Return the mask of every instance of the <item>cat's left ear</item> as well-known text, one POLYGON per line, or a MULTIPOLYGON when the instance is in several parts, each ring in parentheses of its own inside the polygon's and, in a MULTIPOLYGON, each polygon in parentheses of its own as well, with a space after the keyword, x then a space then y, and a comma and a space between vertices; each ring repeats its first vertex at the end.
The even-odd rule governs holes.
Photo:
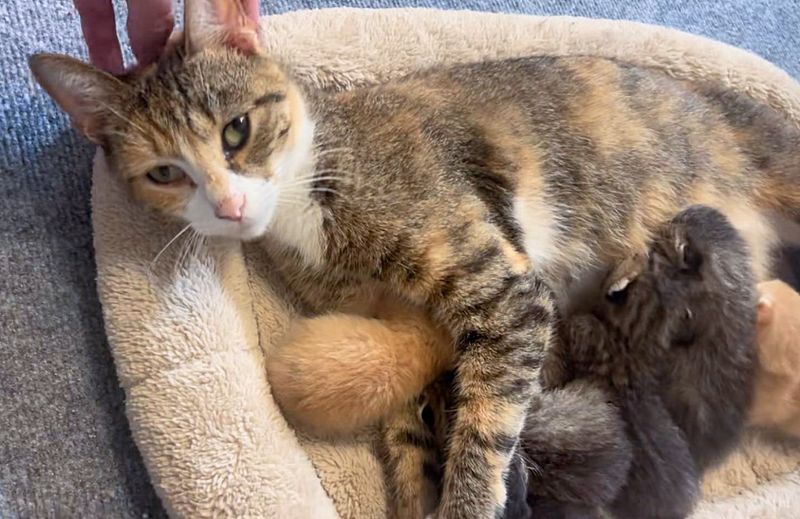
POLYGON ((185 0, 184 11, 184 38, 187 54, 192 54, 210 46, 222 45, 233 48, 246 54, 256 54, 260 47, 257 3, 250 0, 185 0))
POLYGON ((30 57, 29 66, 36 80, 51 97, 70 117, 74 126, 90 140, 96 144, 101 144, 105 119, 112 110, 111 106, 117 104, 121 94, 129 88, 123 82, 111 75, 83 62, 67 56, 52 54, 38 54, 30 57))

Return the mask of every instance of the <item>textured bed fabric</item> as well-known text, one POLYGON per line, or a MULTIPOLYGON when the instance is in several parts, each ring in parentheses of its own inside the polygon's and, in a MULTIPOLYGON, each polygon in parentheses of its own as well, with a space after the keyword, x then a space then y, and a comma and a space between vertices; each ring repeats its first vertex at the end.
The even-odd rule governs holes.
MULTIPOLYGON (((125 198, 122 184, 109 174, 100 155, 95 170, 92 196, 99 292, 120 384, 125 389, 131 428, 163 503, 174 517, 311 517, 380 518, 386 515, 381 471, 368 436, 340 444, 298 437, 286 424, 271 397, 262 362, 293 316, 259 244, 241 245, 217 239, 184 250, 178 245, 155 266, 151 258, 181 228, 147 213, 125 198)), ((294 75, 308 86, 339 89, 391 79, 434 63, 535 55, 595 55, 662 70, 676 77, 718 81, 787 113, 787 124, 800 124, 800 86, 782 71, 741 50, 676 31, 627 22, 418 10, 332 10, 274 16, 267 20, 266 42, 273 55, 293 66, 294 75)), ((752 436, 737 455, 705 481, 705 497, 697 517, 745 518, 756 515, 790 519, 800 507, 800 487, 795 486, 800 450, 752 436)))
MULTIPOLYGON (((0 97, 0 258, 0 517, 80 516, 125 517, 160 516, 163 512, 132 443, 123 411, 123 400, 107 346, 96 292, 89 210, 89 174, 92 151, 69 130, 68 125, 47 98, 32 87, 24 62, 28 53, 43 50, 85 55, 71 1, 31 2, 24 0, 0 1, 0 59, 3 87, 0 97)), ((634 19, 679 27, 753 50, 799 77, 800 10, 794 0, 682 1, 665 0, 640 2, 567 0, 555 1, 389 1, 351 2, 276 0, 262 4, 263 12, 282 12, 296 9, 345 5, 369 7, 417 6, 543 14, 563 14, 634 19)))

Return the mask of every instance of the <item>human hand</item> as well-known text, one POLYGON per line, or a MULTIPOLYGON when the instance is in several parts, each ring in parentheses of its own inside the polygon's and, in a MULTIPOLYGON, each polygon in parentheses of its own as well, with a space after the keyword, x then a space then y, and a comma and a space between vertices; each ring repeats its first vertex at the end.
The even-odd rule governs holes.
MULTIPOLYGON (((127 28, 131 47, 139 66, 145 66, 157 60, 165 47, 174 27, 174 17, 172 9, 172 0, 127 0, 128 11, 127 28)), ((73 0, 81 20, 82 30, 88 47, 90 60, 96 66, 113 74, 120 74, 124 72, 124 67, 120 45, 116 30, 112 0, 73 0)), ((240 2, 247 16, 257 21, 259 13, 259 0, 230 0, 240 2)))

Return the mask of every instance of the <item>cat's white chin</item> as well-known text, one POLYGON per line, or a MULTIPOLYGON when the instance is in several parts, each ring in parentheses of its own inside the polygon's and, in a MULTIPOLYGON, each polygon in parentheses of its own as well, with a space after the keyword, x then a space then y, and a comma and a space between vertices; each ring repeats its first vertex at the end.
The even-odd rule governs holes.
POLYGON ((261 238, 266 232, 269 226, 267 222, 263 222, 242 220, 241 222, 215 222, 211 224, 207 223, 199 223, 191 222, 193 229, 198 233, 204 236, 228 238, 243 241, 249 241, 261 238))
POLYGON ((266 179, 250 178, 230 174, 229 180, 232 191, 243 196, 245 200, 240 220, 234 220, 218 217, 212 204, 202 189, 197 189, 184 210, 183 217, 190 224, 195 231, 204 236, 229 238, 245 241, 257 239, 265 234, 273 221, 278 201, 278 190, 272 182, 266 179))

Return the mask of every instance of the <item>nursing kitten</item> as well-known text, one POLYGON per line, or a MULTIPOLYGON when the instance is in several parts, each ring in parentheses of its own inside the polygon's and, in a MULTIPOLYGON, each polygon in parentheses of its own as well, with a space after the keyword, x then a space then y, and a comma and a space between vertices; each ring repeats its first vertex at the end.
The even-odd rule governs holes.
POLYGON ((576 378, 591 378, 612 388, 635 452, 627 483, 609 508, 619 517, 685 517, 691 510, 697 491, 697 481, 703 471, 726 455, 738 442, 750 406, 757 364, 755 345, 757 294, 746 243, 720 212, 707 207, 691 207, 678 214, 656 237, 648 256, 621 265, 622 271, 612 274, 607 299, 591 313, 570 318, 542 373, 547 386, 557 386, 576 378))
MULTIPOLYGON (((514 447, 509 469, 505 477, 508 499, 502 518, 510 519, 528 517, 581 517, 577 514, 594 513, 596 508, 611 501, 625 482, 633 453, 625 432, 625 424, 605 391, 582 381, 570 383, 568 388, 544 392, 534 400, 528 412, 519 443, 514 447)), ((418 400, 410 401, 381 424, 381 451, 387 482, 390 517, 398 519, 422 519, 434 508, 441 494, 441 468, 446 458, 447 438, 454 408, 453 373, 448 371, 426 388, 418 400)))
POLYGON ((757 336, 759 364, 753 405, 750 410, 749 424, 800 439, 800 294, 791 286, 779 280, 759 283, 758 328, 757 336))
MULTIPOLYGON (((601 507, 621 518, 687 517, 698 495, 698 480, 709 466, 723 458, 736 444, 743 429, 752 394, 757 366, 755 343, 757 294, 746 244, 722 214, 708 207, 691 207, 681 212, 658 233, 647 256, 636 256, 622 263, 609 275, 602 292, 607 295, 587 313, 564 319, 559 340, 548 352, 542 372, 546 398, 561 400, 558 405, 532 406, 517 449, 520 460, 513 467, 523 466, 528 473, 509 472, 509 508, 505 517, 599 517, 601 507), (533 510, 525 510, 525 494, 514 490, 530 482, 527 502, 533 510), (575 399, 576 387, 584 393, 575 399), (613 417, 625 424, 616 427, 613 417), (551 415, 539 416, 543 409, 551 415)), ((452 407, 451 381, 446 378, 426 389, 423 420, 400 416, 386 423, 384 436, 395 458, 427 457, 426 463, 435 463, 431 453, 446 448, 448 409, 452 407)), ((412 507, 401 499, 412 494, 403 490, 404 478, 415 478, 412 487, 435 472, 404 467, 406 474, 392 474, 399 465, 392 457, 387 465, 391 483, 402 487, 396 493, 404 510, 412 507)))
POLYGON ((556 305, 551 288, 567 304, 571 288, 611 263, 645 249, 654 228, 687 204, 702 203, 720 208, 746 233, 759 277, 767 274, 774 233, 763 211, 777 211, 790 218, 800 218, 800 133, 770 108, 712 86, 694 86, 661 73, 607 60, 583 57, 513 59, 434 68, 383 84, 338 92, 303 91, 261 46, 257 27, 233 0, 188 0, 185 5, 185 41, 154 66, 119 79, 65 56, 38 55, 29 62, 35 77, 86 136, 103 148, 110 169, 144 205, 188 223, 200 234, 247 240, 264 237, 289 286, 312 312, 350 309, 377 287, 426 308, 457 344, 457 407, 450 437, 439 518, 492 517, 502 513, 505 501, 504 477, 531 398, 540 393, 538 375, 543 355, 552 340, 556 305))
POLYGON ((686 436, 694 458, 701 470, 718 461, 736 442, 749 407, 757 364, 755 347, 758 294, 752 272, 746 243, 721 213, 711 208, 697 206, 682 211, 656 237, 647 256, 623 263, 611 276, 607 300, 592 312, 569 319, 556 348, 550 349, 543 373, 547 387, 560 385, 574 378, 601 377, 617 389, 636 383, 655 387, 670 415, 686 436))

